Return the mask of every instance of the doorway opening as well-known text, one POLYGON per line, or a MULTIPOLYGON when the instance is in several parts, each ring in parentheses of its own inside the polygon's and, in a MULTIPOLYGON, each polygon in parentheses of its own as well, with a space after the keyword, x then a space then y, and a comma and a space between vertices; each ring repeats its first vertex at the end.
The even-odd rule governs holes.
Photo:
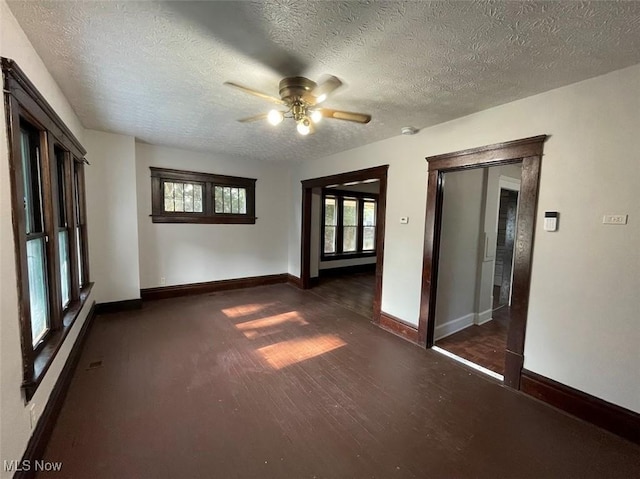
MULTIPOLYGON (((448 246, 443 244, 442 232, 447 226, 443 219, 446 212, 443 208, 445 193, 445 175, 457 172, 467 172, 478 175, 487 175, 483 168, 521 164, 521 170, 518 200, 515 222, 513 258, 508 290, 511 298, 506 338, 503 379, 505 385, 518 390, 524 361, 524 345, 530 284, 533 241, 541 158, 546 135, 539 136, 426 158, 429 166, 421 306, 418 331, 418 342, 432 348, 436 339, 436 326, 438 308, 448 308, 439 304, 438 295, 439 273, 441 255, 445 254, 448 246)), ((485 229, 476 248, 472 248, 472 253, 484 259, 493 242, 485 229)), ((477 268, 473 280, 484 279, 483 270, 489 269, 492 279, 488 284, 492 292, 496 265, 491 263, 489 268, 477 268)), ((493 318, 492 300, 487 314, 483 308, 473 312, 473 318, 482 323, 488 313, 493 318)), ((460 291, 461 287, 452 283, 454 293, 460 291)), ((475 294, 476 306, 478 298, 475 294)), ((502 276, 507 277, 502 270, 502 276)))
POLYGON ((340 305, 372 320, 375 285, 376 257, 376 213, 379 201, 380 180, 376 178, 313 189, 312 198, 311 284, 313 292, 327 300, 340 305))
POLYGON ((496 379, 503 380, 510 315, 511 287, 518 206, 518 195, 521 179, 521 163, 448 172, 443 175, 443 196, 434 341, 439 351, 443 350, 476 366, 496 379))
POLYGON ((368 169, 302 181, 303 197, 301 276, 301 288, 306 289, 313 288, 314 292, 325 299, 352 310, 374 322, 379 324, 382 287, 382 269, 384 250, 384 222, 386 207, 387 165, 368 169))

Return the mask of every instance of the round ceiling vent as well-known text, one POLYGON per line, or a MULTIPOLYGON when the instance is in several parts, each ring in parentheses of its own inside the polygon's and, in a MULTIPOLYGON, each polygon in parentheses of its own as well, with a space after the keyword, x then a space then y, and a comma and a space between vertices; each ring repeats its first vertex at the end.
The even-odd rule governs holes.
POLYGON ((401 130, 402 135, 414 135, 420 131, 416 128, 411 126, 405 126, 407 127, 402 127, 401 130))

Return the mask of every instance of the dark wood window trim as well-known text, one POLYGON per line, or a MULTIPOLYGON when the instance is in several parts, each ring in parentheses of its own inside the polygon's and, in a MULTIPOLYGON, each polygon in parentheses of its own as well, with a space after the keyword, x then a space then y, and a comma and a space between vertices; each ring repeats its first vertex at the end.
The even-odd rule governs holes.
POLYGON ((542 153, 546 135, 533 137, 425 158, 428 163, 427 204, 426 215, 421 300, 418 330, 418 343, 429 348, 434 344, 435 315, 437 291, 438 267, 442 218, 443 186, 444 174, 447 172, 517 163, 522 163, 522 171, 513 274, 512 304, 510 322, 508 331, 504 383, 508 387, 519 389, 521 373, 524 361, 524 343, 530 287, 535 219, 542 153))
POLYGON ((364 218, 363 213, 365 200, 374 200, 377 212, 378 206, 378 194, 351 191, 328 188, 322 189, 321 233, 320 237, 321 245, 320 249, 321 255, 321 261, 330 261, 372 257, 376 257, 376 249, 370 250, 363 250, 364 218), (358 222, 357 226, 356 247, 356 251, 352 252, 343 252, 343 245, 344 232, 343 221, 343 206, 344 199, 357 199, 357 216, 358 222), (337 214, 336 241, 336 253, 326 253, 324 250, 325 215, 326 197, 334 197, 338 200, 336 206, 337 214))
POLYGON ((189 223, 212 224, 255 224, 255 187, 256 179, 213 174, 162 168, 150 167, 151 175, 152 203, 152 212, 151 217, 153 223, 189 223), (164 182, 184 182, 202 185, 202 199, 203 205, 202 212, 169 212, 164 209, 164 182), (214 190, 216 186, 226 186, 242 188, 246 190, 246 213, 220 213, 215 211, 214 198, 214 190))
POLYGON ((13 227, 15 242, 16 266, 19 300, 18 304, 23 368, 23 387, 26 401, 31 399, 89 296, 92 286, 89 280, 87 235, 86 231, 83 165, 86 152, 77 139, 13 60, 2 57, 1 61, 9 153, 13 227), (38 150, 39 164, 38 174, 41 182, 42 214, 43 225, 37 234, 27 234, 21 141, 21 125, 33 131, 38 150), (27 255, 27 238, 33 238, 39 235, 46 240, 43 249, 46 264, 43 271, 47 313, 47 331, 34 346, 32 341, 31 320, 31 311, 27 255), (59 251, 59 230, 74 230, 82 217, 82 226, 79 237, 82 244, 81 254, 77 254, 78 245, 75 235, 68 236, 70 289, 68 303, 63 305, 61 295, 62 281, 59 251), (64 174, 59 177, 57 165, 61 160, 64 164, 64 174), (80 216, 74 216, 74 208, 81 210, 80 216), (77 171, 77 181, 73 176, 73 171, 77 171))

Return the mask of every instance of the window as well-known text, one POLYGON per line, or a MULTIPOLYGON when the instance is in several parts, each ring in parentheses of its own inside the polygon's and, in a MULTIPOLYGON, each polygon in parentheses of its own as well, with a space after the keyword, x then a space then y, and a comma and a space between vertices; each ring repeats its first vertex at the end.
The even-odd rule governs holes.
POLYGON ((12 203, 19 299, 19 314, 23 363, 23 386, 27 401, 31 398, 87 298, 90 290, 84 206, 83 158, 86 152, 53 110, 13 61, 1 58, 2 64, 9 145, 12 203), (81 251, 78 255, 71 253, 81 251))
POLYGON ((48 297, 49 282, 47 276, 47 262, 46 245, 47 237, 44 224, 43 209, 44 200, 42 187, 43 177, 40 142, 40 132, 35 128, 22 120, 20 127, 22 173, 24 190, 24 210, 25 236, 27 260, 27 271, 30 313, 31 341, 32 346, 36 347, 44 338, 50 327, 48 297))
POLYGON ((376 252, 375 243, 376 231, 377 195, 356 192, 342 191, 326 188, 323 192, 323 222, 322 226, 323 238, 322 260, 343 259, 347 258, 373 256, 376 252))
POLYGON ((362 247, 363 251, 375 251, 375 241, 377 205, 375 200, 367 199, 363 199, 363 231, 362 235, 363 239, 363 243, 362 247))
POLYGON ((246 188, 223 186, 215 185, 214 190, 215 203, 214 213, 218 214, 221 213, 246 214, 246 188))
POLYGON ((88 261, 88 252, 85 196, 84 173, 84 162, 74 158, 73 165, 73 189, 74 193, 73 208, 75 236, 75 254, 77 257, 79 287, 81 288, 89 282, 88 261))
POLYGON ((203 185, 199 184, 166 181, 163 183, 164 199, 164 212, 182 212, 203 213, 202 195, 203 185))
POLYGON ((239 224, 255 224, 255 179, 219 175, 151 167, 152 193, 152 222, 157 223, 216 223, 239 224))
POLYGON ((72 280, 71 276, 69 240, 70 234, 69 222, 67 221, 68 211, 66 194, 67 186, 67 161, 65 151, 56 145, 54 149, 56 165, 57 181, 58 225, 58 236, 61 290, 60 292, 63 311, 68 308, 71 298, 71 284, 72 280))

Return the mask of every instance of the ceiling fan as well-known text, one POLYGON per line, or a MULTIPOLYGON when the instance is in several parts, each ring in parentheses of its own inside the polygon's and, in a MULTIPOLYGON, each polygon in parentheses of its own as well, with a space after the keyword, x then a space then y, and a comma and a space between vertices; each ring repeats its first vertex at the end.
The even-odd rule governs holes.
POLYGON ((224 84, 279 105, 285 109, 274 109, 269 112, 237 120, 244 123, 267 119, 272 125, 278 125, 286 118, 292 118, 297 124, 297 131, 303 136, 313 132, 314 126, 324 118, 328 118, 348 121, 365 124, 371 120, 371 115, 325 108, 318 106, 327 99, 329 95, 343 84, 336 76, 328 76, 322 81, 318 83, 301 76, 295 76, 282 79, 279 84, 280 99, 232 82, 225 82, 224 84))

